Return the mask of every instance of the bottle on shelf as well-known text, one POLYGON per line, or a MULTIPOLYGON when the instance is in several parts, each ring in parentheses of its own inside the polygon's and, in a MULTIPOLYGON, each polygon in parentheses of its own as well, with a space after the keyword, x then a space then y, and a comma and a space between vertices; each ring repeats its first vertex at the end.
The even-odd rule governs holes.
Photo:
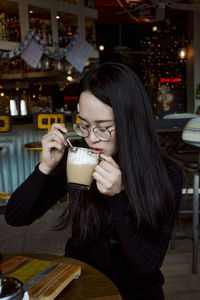
POLYGON ((196 92, 196 99, 200 99, 200 84, 199 84, 197 89, 196 92))
POLYGON ((52 35, 51 28, 51 24, 52 23, 48 22, 46 24, 47 40, 47 44, 48 46, 52 46, 52 35))
POLYGON ((18 42, 20 42, 20 26, 19 21, 16 16, 15 18, 14 16, 12 24, 14 32, 14 34, 13 41, 18 42))
POLYGON ((52 46, 52 38, 51 25, 50 21, 37 19, 32 17, 31 19, 30 17, 30 22, 29 24, 30 28, 34 30, 40 38, 44 41, 46 45, 51 46, 52 46))
POLYGON ((5 12, 1 13, 1 28, 2 40, 8 41, 9 39, 9 37, 7 25, 5 13, 3 13, 5 12))
POLYGON ((1 13, 0 14, 0 40, 2 40, 14 42, 20 42, 20 31, 19 18, 18 20, 17 16, 8 16, 3 12, 1 13))
POLYGON ((0 40, 2 40, 2 17, 0 13, 0 40))

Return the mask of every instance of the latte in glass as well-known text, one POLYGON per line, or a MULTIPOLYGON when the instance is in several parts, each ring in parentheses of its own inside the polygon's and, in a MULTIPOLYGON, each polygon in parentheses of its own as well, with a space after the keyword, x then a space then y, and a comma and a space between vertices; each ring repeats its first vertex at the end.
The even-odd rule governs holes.
POLYGON ((99 162, 99 153, 90 149, 78 147, 71 147, 68 152, 67 163, 66 172, 67 170, 67 178, 69 186, 76 189, 89 190, 93 180, 93 176, 94 170, 96 166, 99 162))

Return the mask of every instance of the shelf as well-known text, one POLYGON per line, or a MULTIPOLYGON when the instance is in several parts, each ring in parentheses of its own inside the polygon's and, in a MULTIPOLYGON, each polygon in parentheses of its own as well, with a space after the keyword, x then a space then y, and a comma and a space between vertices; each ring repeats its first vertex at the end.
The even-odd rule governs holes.
POLYGON ((13 125, 20 124, 32 124, 33 122, 33 115, 28 115, 24 116, 18 115, 20 116, 12 116, 12 123, 13 125))
MULTIPOLYGON (((82 36, 89 40, 95 41, 95 21, 97 18, 97 9, 85 6, 87 1, 79 0, 5 0, 0 0, 0 27, 3 19, 3 30, 7 26, 6 30, 8 31, 10 25, 15 25, 13 18, 18 20, 17 27, 18 39, 13 38, 15 30, 11 30, 11 34, 4 33, 0 38, 0 49, 3 53, 0 67, 0 93, 0 112, 9 111, 10 99, 16 99, 18 104, 20 99, 25 99, 29 115, 36 106, 46 107, 56 105, 51 93, 55 85, 58 84, 61 91, 67 93, 72 86, 79 81, 80 75, 76 69, 62 54, 68 43, 63 44, 64 48, 59 47, 59 37, 65 37, 67 31, 70 39, 69 31, 73 34, 77 28, 82 36), (54 46, 46 46, 49 51, 43 53, 37 68, 31 68, 26 61, 21 58, 21 53, 17 55, 15 50, 24 45, 23 43, 27 37, 30 29, 34 29, 40 37, 45 40, 48 44, 54 46), (61 53, 61 59, 56 61, 55 57, 61 53), (67 77, 68 73, 73 77, 71 82, 67 77), (7 59, 6 52, 12 51, 7 59), (60 15, 60 19, 55 18, 60 15), (36 97, 32 98, 33 94, 36 97)), ((88 60, 91 65, 99 59, 99 52, 95 49, 91 54, 88 60)), ((74 93, 73 96, 76 96, 76 90, 74 93)), ((71 114, 66 116, 70 118, 71 114)), ((70 104, 68 108, 71 109, 70 104)))
MULTIPOLYGON (((30 23, 32 18, 32 21, 41 19, 44 23, 48 23, 48 28, 45 28, 43 31, 38 28, 41 34, 46 34, 46 30, 48 31, 50 36, 52 33, 52 44, 58 44, 59 40, 59 22, 64 26, 70 27, 73 29, 74 27, 78 28, 81 34, 85 37, 85 33, 91 25, 86 24, 86 19, 97 20, 97 11, 95 8, 91 8, 84 6, 84 1, 79 1, 75 5, 76 1, 69 1, 61 2, 54 0, 49 1, 47 0, 25 0, 21 1, 17 0, 0 0, 0 12, 4 13, 11 18, 15 16, 19 19, 22 41, 24 39, 29 30, 33 26, 34 22, 30 23), (56 20, 56 16, 60 14, 60 20, 56 20)), ((0 50, 14 50, 18 44, 8 42, 2 39, 0 42, 0 50)), ((90 32, 92 31, 90 28, 90 32)))
POLYGON ((0 50, 6 50, 11 51, 17 48, 19 44, 20 43, 7 41, 0 40, 0 50))
POLYGON ((0 79, 5 80, 22 79, 42 78, 47 77, 61 76, 62 74, 61 72, 57 71, 46 71, 48 72, 40 71, 42 72, 37 71, 35 72, 31 72, 27 73, 23 72, 16 73, 4 74, 0 74, 0 79))

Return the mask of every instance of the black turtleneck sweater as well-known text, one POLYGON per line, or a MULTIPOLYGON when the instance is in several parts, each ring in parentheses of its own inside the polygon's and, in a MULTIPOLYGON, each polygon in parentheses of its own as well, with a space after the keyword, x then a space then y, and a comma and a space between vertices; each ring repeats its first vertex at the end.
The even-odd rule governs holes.
MULTIPOLYGON (((105 211, 102 215, 106 218, 106 211, 112 214, 114 219, 116 236, 117 241, 111 245, 104 235, 100 233, 96 239, 86 244, 77 243, 77 237, 79 234, 79 224, 74 222, 72 226, 72 237, 66 242, 65 256, 72 257, 81 260, 93 266, 101 271, 111 279, 115 283, 124 299, 129 300, 164 300, 162 289, 164 279, 160 269, 167 250, 173 228, 176 218, 181 197, 182 183, 182 172, 178 166, 173 161, 168 160, 166 164, 167 169, 173 188, 175 196, 175 207, 163 228, 162 234, 159 239, 153 239, 138 233, 132 234, 128 225, 127 206, 127 196, 125 190, 114 196, 104 196, 98 193, 99 201, 103 198, 105 202, 105 211)), ((41 174, 37 166, 34 171, 20 187, 14 192, 9 200, 6 210, 5 217, 8 224, 15 226, 19 226, 28 225, 41 216, 55 203, 67 193, 67 182, 65 172, 65 166, 59 167, 50 175, 41 174)))

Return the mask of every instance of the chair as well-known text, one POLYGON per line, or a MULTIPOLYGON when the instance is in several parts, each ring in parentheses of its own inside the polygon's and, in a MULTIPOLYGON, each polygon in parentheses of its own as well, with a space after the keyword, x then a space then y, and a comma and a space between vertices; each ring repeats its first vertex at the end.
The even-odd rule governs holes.
POLYGON ((6 132, 11 131, 12 127, 12 119, 10 115, 8 114, 0 114, 0 132, 6 132))
POLYGON ((197 149, 198 155, 196 161, 194 158, 190 161, 185 164, 185 169, 193 173, 193 274, 197 274, 198 254, 198 250, 199 228, 199 183, 200 161, 200 150, 199 152, 200 144, 200 117, 196 117, 196 118, 189 120, 185 126, 182 134, 182 138, 184 142, 198 148, 197 149))
POLYGON ((64 113, 37 113, 39 114, 34 114, 34 126, 36 129, 47 130, 49 132, 53 123, 64 123, 65 121, 65 117, 64 113))
POLYGON ((167 114, 163 116, 163 119, 189 119, 197 117, 197 115, 193 113, 175 113, 171 114, 167 114))
MULTIPOLYGON (((172 236, 171 244, 171 248, 173 248, 175 244, 176 234, 180 219, 187 216, 193 216, 193 228, 192 232, 193 248, 193 253, 192 272, 197 275, 198 263, 197 265, 198 255, 198 240, 199 208, 198 198, 199 176, 199 150, 196 144, 194 146, 194 139, 192 142, 186 141, 186 137, 185 133, 188 126, 193 119, 188 118, 184 118, 176 119, 172 119, 154 120, 155 125, 157 129, 159 142, 162 148, 175 160, 181 165, 185 173, 181 207, 179 211, 177 223, 174 229, 172 236), (191 201, 192 199, 192 209, 185 209, 184 205, 183 205, 186 200, 191 201), (193 193, 189 193, 192 187, 193 193), (191 180, 193 177, 193 183, 191 180)), ((199 123, 200 118, 197 118, 199 123)), ((181 239, 184 237, 180 237, 181 239)), ((200 142, 200 135, 199 140, 200 142)))
POLYGON ((7 202, 7 201, 10 197, 6 192, 2 191, 0 191, 0 207, 2 207, 6 206, 7 202))
MULTIPOLYGON (((7 204, 7 202, 10 197, 5 191, 0 191, 0 214, 4 213, 5 207, 7 204)), ((0 150, 2 149, 0 146, 0 150)))
MULTIPOLYGON (((5 191, 0 191, 0 214, 4 213, 5 207, 7 204, 7 202, 10 197, 5 191)), ((4 119, 2 119, 4 122, 5 120, 7 124, 6 127, 6 132, 8 128, 10 130, 7 126, 8 126, 7 119, 2 118, 4 119)), ((2 147, 0 147, 0 152, 2 149, 2 147)), ((1 118, 0 119, 1 121, 1 118)))

